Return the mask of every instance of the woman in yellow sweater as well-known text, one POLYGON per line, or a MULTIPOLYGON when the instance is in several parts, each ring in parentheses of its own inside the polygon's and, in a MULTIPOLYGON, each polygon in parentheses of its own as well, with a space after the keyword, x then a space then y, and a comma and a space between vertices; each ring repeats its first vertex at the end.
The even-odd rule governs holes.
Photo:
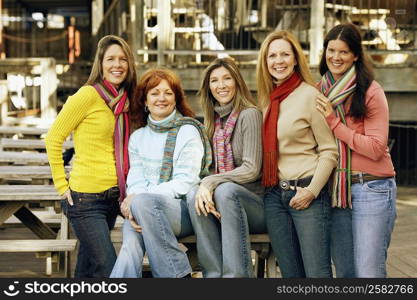
POLYGON ((116 254, 110 239, 110 230, 114 225, 119 209, 119 201, 125 197, 125 180, 129 168, 127 150, 127 143, 129 135, 129 124, 128 115, 129 103, 136 85, 136 75, 133 56, 128 44, 121 38, 109 35, 102 38, 99 42, 91 73, 85 85, 78 90, 74 95, 70 96, 48 132, 45 142, 55 187, 64 198, 61 203, 64 211, 68 217, 80 243, 75 273, 75 277, 108 277, 116 259, 116 254), (75 155, 72 170, 67 181, 62 158, 62 143, 73 132, 75 155))

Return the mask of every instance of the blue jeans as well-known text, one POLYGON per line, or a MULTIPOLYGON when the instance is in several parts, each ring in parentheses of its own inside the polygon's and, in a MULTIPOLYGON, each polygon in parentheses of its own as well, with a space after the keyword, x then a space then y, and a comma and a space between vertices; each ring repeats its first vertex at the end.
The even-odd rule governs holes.
POLYGON ((332 277, 330 253, 330 199, 327 191, 327 187, 324 187, 316 199, 312 201, 309 207, 303 210, 295 210, 289 206, 289 202, 296 192, 292 190, 282 190, 278 185, 267 189, 264 198, 265 213, 266 223, 273 250, 278 262, 283 278, 294 278, 311 277, 328 278, 332 277))
POLYGON ((352 184, 352 223, 354 254, 354 263, 356 276, 362 278, 369 277, 382 278, 386 277, 386 265, 387 253, 396 217, 396 185, 394 177, 389 179, 377 180, 360 183, 352 184))
POLYGON ((110 238, 110 231, 114 226, 119 209, 118 199, 119 197, 119 189, 114 187, 102 193, 82 193, 71 190, 71 194, 74 204, 73 206, 69 205, 66 200, 62 200, 61 204, 64 212, 67 216, 79 241, 79 248, 74 278, 97 278, 108 277, 116 260, 116 253, 110 238))
POLYGON ((186 253, 181 248, 177 239, 189 235, 193 234, 192 226, 188 213, 185 200, 179 199, 174 199, 164 195, 148 193, 139 194, 132 200, 130 208, 135 221, 143 228, 141 233, 136 232, 131 225, 129 220, 125 220, 123 227, 123 243, 117 260, 110 277, 115 278, 138 278, 142 277, 142 268, 143 258, 146 252, 148 256, 152 272, 153 277, 174 278, 183 277, 192 272, 186 253))
POLYGON ((335 266, 336 274, 336 278, 353 278, 355 277, 353 240, 352 225, 352 211, 350 208, 344 209, 334 207, 336 208, 332 208, 331 215, 331 253, 333 262, 335 266))
POLYGON ((221 215, 220 222, 211 213, 207 217, 202 214, 198 216, 195 210, 195 197, 198 187, 191 191, 187 196, 187 202, 190 215, 197 239, 197 249, 199 262, 203 269, 203 277, 254 277, 251 256, 250 233, 264 233, 266 230, 264 219, 263 204, 262 198, 251 192, 242 186, 231 182, 227 182, 219 185, 214 192, 214 199, 217 209, 221 215))

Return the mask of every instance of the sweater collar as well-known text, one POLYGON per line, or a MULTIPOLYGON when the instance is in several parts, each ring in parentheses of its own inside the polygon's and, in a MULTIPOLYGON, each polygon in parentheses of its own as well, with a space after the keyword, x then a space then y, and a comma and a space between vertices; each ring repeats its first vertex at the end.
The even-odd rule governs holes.
POLYGON ((232 112, 234 105, 234 101, 230 101, 230 102, 223 106, 220 106, 217 102, 216 105, 214 107, 214 111, 222 118, 228 115, 232 112))
POLYGON ((148 121, 154 124, 154 125, 163 126, 167 124, 175 118, 176 113, 176 109, 174 109, 172 113, 164 119, 160 120, 154 120, 149 113, 148 117, 148 121))

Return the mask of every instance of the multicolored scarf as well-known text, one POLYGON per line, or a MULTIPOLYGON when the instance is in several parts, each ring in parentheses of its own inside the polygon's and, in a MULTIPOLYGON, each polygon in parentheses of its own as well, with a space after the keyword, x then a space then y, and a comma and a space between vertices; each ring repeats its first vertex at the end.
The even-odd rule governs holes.
MULTIPOLYGON (((343 124, 346 124, 344 102, 354 93, 356 86, 356 76, 355 65, 353 65, 343 76, 336 81, 333 77, 330 71, 326 72, 318 84, 320 90, 330 101, 335 110, 336 116, 340 118, 343 124)), ((339 155, 338 166, 333 178, 332 203, 332 207, 348 208, 346 207, 352 208, 351 195, 351 149, 342 141, 336 138, 339 155)))
POLYGON ((238 118, 239 116, 239 112, 233 111, 229 115, 223 129, 222 126, 222 118, 216 113, 215 128, 213 139, 213 148, 215 160, 215 173, 222 173, 233 170, 235 168, 234 164, 234 160, 231 142, 231 138, 238 118))
POLYGON ((270 104, 265 115, 262 131, 263 143, 263 171, 262 184, 267 187, 275 186, 278 182, 279 178, 278 177, 278 141, 277 135, 278 129, 277 122, 278 120, 280 103, 286 99, 301 83, 302 81, 298 73, 294 72, 288 79, 274 89, 270 95, 270 104))
POLYGON ((94 87, 109 107, 113 112, 115 117, 114 144, 115 149, 116 167, 116 171, 118 179, 118 186, 120 190, 120 195, 119 202, 121 203, 124 199, 126 195, 126 180, 129 169, 128 144, 129 134, 129 120, 128 115, 129 105, 129 101, 127 93, 123 88, 117 90, 112 84, 105 80, 102 81, 104 82, 96 83, 94 87))
POLYGON ((149 116, 147 124, 154 132, 169 132, 165 143, 164 152, 161 171, 159 183, 170 181, 172 177, 173 165, 173 155, 174 153, 177 135, 180 127, 187 124, 195 126, 198 130, 203 143, 204 149, 204 155, 202 161, 202 166, 200 174, 200 178, 209 175, 209 168, 212 162, 212 153, 210 143, 208 138, 205 132, 204 126, 198 121, 190 117, 184 117, 178 112, 175 113, 175 118, 168 123, 163 125, 153 123, 149 116))

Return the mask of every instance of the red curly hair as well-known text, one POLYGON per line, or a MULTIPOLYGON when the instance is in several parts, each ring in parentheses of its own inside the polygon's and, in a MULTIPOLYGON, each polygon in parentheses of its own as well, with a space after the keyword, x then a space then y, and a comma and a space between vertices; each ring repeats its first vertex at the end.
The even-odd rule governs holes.
POLYGON ((159 67, 147 70, 140 78, 135 90, 133 102, 131 100, 131 107, 129 111, 132 132, 136 129, 146 126, 149 112, 145 110, 146 97, 149 91, 158 85, 163 80, 167 81, 175 96, 176 108, 183 116, 195 118, 195 114, 189 105, 187 100, 179 78, 174 72, 166 68, 159 67))

